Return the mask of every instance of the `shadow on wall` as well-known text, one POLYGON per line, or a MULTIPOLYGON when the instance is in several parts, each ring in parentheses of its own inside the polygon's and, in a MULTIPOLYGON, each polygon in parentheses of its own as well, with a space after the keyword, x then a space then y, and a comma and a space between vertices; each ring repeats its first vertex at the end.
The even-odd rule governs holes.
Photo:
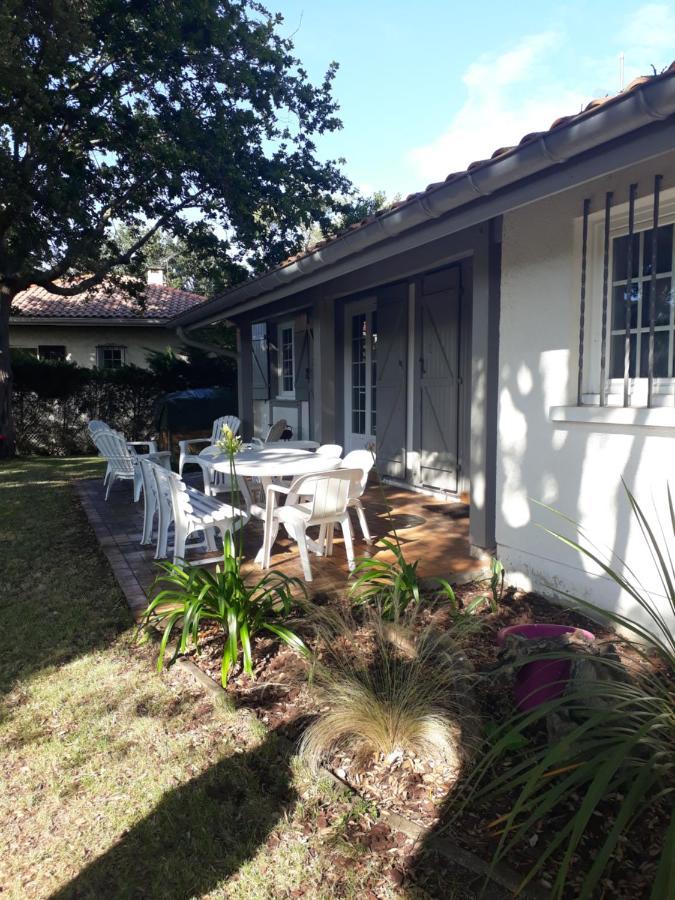
MULTIPOLYGON (((662 471, 646 473, 643 457, 648 438, 643 434, 626 434, 617 428, 579 425, 564 426, 549 420, 549 407, 576 391, 576 371, 572 380, 568 348, 548 348, 535 357, 536 367, 525 362, 501 365, 499 426, 500 432, 497 497, 497 539, 500 555, 519 583, 558 597, 566 590, 600 606, 618 609, 625 615, 641 616, 638 605, 576 551, 547 534, 540 526, 578 538, 576 526, 534 502, 544 503, 576 523, 582 524, 589 538, 617 565, 629 555, 628 563, 638 568, 649 584, 648 571, 643 569, 641 537, 634 521, 621 481, 622 477, 648 508, 650 499, 645 481, 649 475, 653 491, 665 494, 666 474, 662 471), (559 382, 564 368, 566 383, 563 391, 559 382)), ((650 436, 649 441, 669 440, 650 436)))
POLYGON ((241 865, 252 858, 297 798, 291 785, 290 756, 285 744, 273 732, 256 748, 248 752, 229 756, 171 793, 166 794, 150 814, 125 834, 119 841, 82 871, 66 886, 52 895, 51 900, 74 900, 131 897, 155 898, 163 900, 202 896, 236 873, 241 865))

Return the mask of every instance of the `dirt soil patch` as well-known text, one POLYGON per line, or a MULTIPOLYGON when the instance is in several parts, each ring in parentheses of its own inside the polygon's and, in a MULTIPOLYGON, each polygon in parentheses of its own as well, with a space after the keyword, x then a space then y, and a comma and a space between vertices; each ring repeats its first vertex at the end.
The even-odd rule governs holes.
MULTIPOLYGON (((538 595, 508 590, 496 613, 490 612, 486 604, 477 614, 481 626, 468 636, 464 650, 476 672, 484 676, 477 681, 476 697, 483 724, 489 727, 502 723, 514 710, 512 677, 500 672, 496 634, 503 627, 537 622, 563 624, 591 630, 600 642, 613 642, 628 670, 642 666, 639 655, 621 642, 613 630, 592 621, 578 612, 555 605, 538 595)), ((457 772, 431 759, 402 754, 393 760, 356 758, 340 750, 325 762, 331 772, 379 809, 397 813, 434 833, 443 823, 457 789, 457 772)), ((257 637, 254 646, 255 678, 251 679, 237 669, 227 688, 237 706, 248 708, 268 727, 297 742, 307 721, 318 712, 318 704, 308 684, 309 664, 288 647, 268 637, 257 637)), ((606 882, 603 886, 617 900, 631 900, 648 895, 655 868, 650 847, 657 845, 665 824, 656 812, 640 828, 646 842, 623 847, 622 885, 606 882)), ((488 824, 508 809, 512 798, 505 798, 499 803, 491 802, 482 808, 473 806, 452 829, 451 839, 489 861, 497 841, 488 824)), ((218 628, 204 628, 199 652, 189 654, 195 663, 214 680, 219 682, 223 637, 218 628)), ((609 797, 603 815, 587 833, 578 851, 579 860, 592 858, 620 806, 621 797, 609 797)), ((535 833, 529 843, 509 856, 509 865, 525 874, 539 854, 546 835, 535 833)), ((477 597, 485 594, 487 585, 472 583, 457 589, 459 603, 466 607, 477 597)), ((552 885, 554 865, 546 866, 538 884, 546 890, 552 885)), ((448 613, 439 610, 431 618, 440 629, 451 621, 448 613)), ((546 822, 547 834, 555 834, 565 811, 546 822)), ((309 643, 312 637, 299 626, 298 630, 309 643)), ((575 896, 573 884, 569 896, 575 896)))

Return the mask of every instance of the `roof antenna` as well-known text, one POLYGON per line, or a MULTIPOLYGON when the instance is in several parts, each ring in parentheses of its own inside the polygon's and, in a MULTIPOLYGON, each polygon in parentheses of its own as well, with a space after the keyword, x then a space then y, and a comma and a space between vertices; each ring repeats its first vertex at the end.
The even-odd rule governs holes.
POLYGON ((625 84, 624 73, 624 64, 625 60, 623 51, 619 56, 619 90, 621 93, 624 89, 625 84))

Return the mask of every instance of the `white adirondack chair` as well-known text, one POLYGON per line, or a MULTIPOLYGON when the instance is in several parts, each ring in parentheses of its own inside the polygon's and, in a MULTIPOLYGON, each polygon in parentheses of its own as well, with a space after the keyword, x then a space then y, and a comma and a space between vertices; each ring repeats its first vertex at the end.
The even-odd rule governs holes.
POLYGON ((367 450, 355 450, 348 453, 341 462, 341 467, 349 469, 359 469, 362 474, 360 481, 352 483, 348 505, 349 508, 355 508, 365 542, 372 545, 372 538, 370 534, 361 498, 366 488, 369 474, 374 464, 373 454, 367 450))
POLYGON ((278 484, 268 484, 266 491, 266 514, 263 553, 263 568, 269 568, 272 548, 278 532, 279 525, 283 524, 297 543, 305 578, 309 583, 313 580, 309 557, 309 548, 319 554, 331 555, 333 547, 333 526, 338 523, 342 529, 349 569, 354 568, 354 557, 351 530, 347 508, 353 484, 359 484, 362 477, 362 470, 341 468, 324 473, 307 475, 296 478, 288 488, 278 484), (319 542, 308 542, 306 530, 313 526, 319 526, 319 542), (276 507, 274 493, 287 495, 286 504, 276 507))
MULTIPOLYGON (((233 536, 234 529, 242 526, 249 517, 246 512, 193 489, 188 488, 179 475, 155 465, 153 469, 158 489, 158 495, 165 495, 167 487, 171 498, 174 527, 174 547, 173 560, 175 565, 184 560, 187 537, 199 531, 204 532, 207 549, 216 550, 214 531, 219 530, 224 540, 226 532, 233 536)), ((166 554, 166 545, 162 549, 166 554)), ((213 560, 204 560, 207 564, 213 560)))
POLYGON ((284 433, 288 427, 288 423, 287 420, 282 418, 270 426, 264 439, 264 443, 268 443, 281 440, 284 433))
POLYGON ((223 427, 228 426, 236 436, 240 428, 241 424, 240 419, 236 416, 228 415, 217 418, 213 423, 211 436, 207 438, 201 438, 179 441, 179 459, 178 472, 182 477, 183 468, 186 463, 198 463, 199 457, 189 452, 191 446, 201 444, 208 446, 212 446, 222 437, 223 427))
POLYGON ((135 503, 139 499, 142 486, 140 471, 138 464, 138 458, 133 450, 128 448, 124 437, 109 429, 97 431, 93 437, 94 442, 101 455, 106 459, 108 471, 105 499, 107 502, 112 487, 116 481, 131 481, 133 485, 133 496, 135 503))
MULTIPOLYGON (((96 445, 95 435, 101 433, 114 431, 108 424, 101 420, 90 420, 87 427, 92 442, 96 445)), ((147 447, 147 453, 157 453, 157 443, 155 440, 143 441, 128 441, 124 437, 127 448, 147 447)), ((110 464, 108 462, 103 480, 104 486, 108 481, 111 470, 110 464)), ((123 437, 120 432, 114 432, 123 437)))

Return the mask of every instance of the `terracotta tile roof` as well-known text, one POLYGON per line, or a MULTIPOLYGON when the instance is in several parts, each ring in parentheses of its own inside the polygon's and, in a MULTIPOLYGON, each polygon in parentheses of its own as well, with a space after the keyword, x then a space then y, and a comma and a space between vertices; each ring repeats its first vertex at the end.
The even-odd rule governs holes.
POLYGON ((135 319, 145 322, 150 321, 160 323, 167 321, 205 302, 206 297, 164 285, 145 285, 145 306, 141 306, 139 300, 120 287, 109 291, 100 287, 74 297, 65 297, 50 293, 45 288, 34 285, 16 295, 12 304, 11 315, 24 318, 75 319, 101 318, 120 319, 135 319))
POLYGON ((658 74, 637 77, 618 94, 593 99, 579 112, 571 115, 559 117, 544 131, 528 133, 521 138, 517 145, 497 148, 488 159, 478 160, 469 164, 465 170, 451 173, 442 181, 429 184, 424 190, 410 194, 403 199, 386 206, 374 214, 359 221, 333 237, 317 242, 306 249, 284 260, 277 268, 283 268, 302 259, 321 249, 349 232, 365 227, 396 209, 416 201, 447 183, 460 179, 499 158, 515 152, 521 147, 556 129, 587 117, 606 105, 619 100, 640 86, 664 75, 675 74, 675 60, 667 68, 658 74))

